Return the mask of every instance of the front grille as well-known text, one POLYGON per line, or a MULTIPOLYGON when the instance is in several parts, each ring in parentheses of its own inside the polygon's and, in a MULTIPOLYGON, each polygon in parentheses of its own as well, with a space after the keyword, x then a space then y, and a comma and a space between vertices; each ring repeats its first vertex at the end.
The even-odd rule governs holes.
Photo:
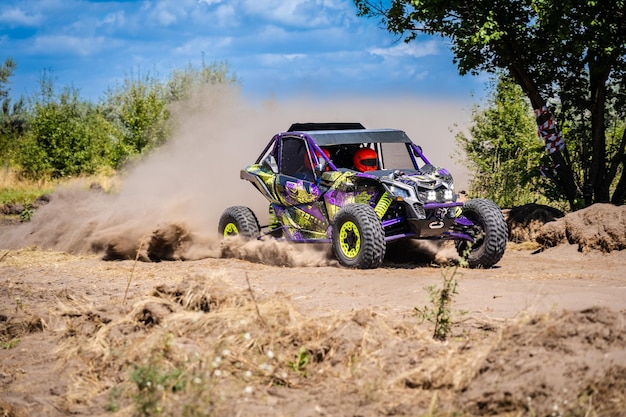
POLYGON ((413 206, 415 210, 417 219, 421 220, 426 219, 426 212, 423 206, 418 203, 415 203, 413 206))

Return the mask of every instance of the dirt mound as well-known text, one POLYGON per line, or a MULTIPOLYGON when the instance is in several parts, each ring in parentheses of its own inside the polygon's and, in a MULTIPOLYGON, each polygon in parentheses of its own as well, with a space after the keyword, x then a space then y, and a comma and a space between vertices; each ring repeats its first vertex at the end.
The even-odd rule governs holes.
POLYGON ((522 410, 531 415, 585 415, 593 404, 598 415, 609 416, 622 415, 626 401, 626 338, 624 334, 626 315, 601 308, 580 311, 555 313, 541 317, 535 317, 505 328, 499 341, 493 347, 482 363, 476 376, 462 393, 461 400, 467 404, 467 410, 477 415, 491 415, 522 410))
POLYGON ((24 206, 23 204, 19 203, 14 203, 0 204, 0 215, 17 216, 23 215, 26 210, 36 210, 40 208, 50 202, 51 195, 42 195, 37 198, 32 204, 24 206))
POLYGON ((509 231, 509 240, 518 243, 526 242, 535 240, 541 227, 545 224, 553 221, 564 216, 564 212, 546 205, 531 203, 521 206, 512 208, 505 213, 506 220, 509 231))
POLYGON ((562 218, 544 225, 539 231, 536 238, 537 242, 545 247, 552 247, 564 243, 577 244, 580 252, 587 252, 594 249, 604 252, 610 252, 616 250, 622 250, 626 248, 626 206, 616 206, 609 204, 596 204, 584 209, 568 214, 562 218))
POLYGON ((136 259, 141 261, 151 262, 186 260, 198 259, 189 253, 195 241, 194 237, 188 228, 182 224, 167 224, 158 228, 151 234, 149 238, 144 238, 139 240, 125 236, 116 236, 100 241, 94 241, 91 248, 97 253, 104 252, 103 260, 131 260, 136 259))

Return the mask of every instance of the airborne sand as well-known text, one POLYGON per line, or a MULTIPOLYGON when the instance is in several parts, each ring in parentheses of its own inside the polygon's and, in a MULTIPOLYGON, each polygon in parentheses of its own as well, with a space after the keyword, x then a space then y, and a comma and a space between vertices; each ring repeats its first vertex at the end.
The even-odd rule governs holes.
POLYGON ((463 103, 402 98, 339 98, 328 101, 298 99, 282 102, 251 102, 240 97, 236 89, 217 86, 202 92, 187 102, 173 106, 172 111, 177 127, 168 143, 131 167, 123 179, 120 193, 110 194, 88 191, 84 185, 58 190, 49 204, 38 211, 31 222, 16 227, 0 229, 0 248, 16 248, 28 246, 78 253, 109 250, 124 257, 134 257, 138 247, 146 242, 155 231, 168 225, 179 225, 190 240, 184 250, 184 259, 220 256, 220 250, 215 237, 218 219, 224 209, 232 205, 246 205, 254 210, 262 224, 267 221, 267 204, 263 197, 249 184, 239 178, 240 170, 255 160, 274 133, 286 130, 294 122, 350 121, 359 122, 370 128, 394 127, 405 130, 414 141, 422 146, 433 164, 447 167, 455 177, 458 190, 466 185, 467 171, 452 158, 454 147, 454 129, 464 129, 470 118, 470 112, 463 103))

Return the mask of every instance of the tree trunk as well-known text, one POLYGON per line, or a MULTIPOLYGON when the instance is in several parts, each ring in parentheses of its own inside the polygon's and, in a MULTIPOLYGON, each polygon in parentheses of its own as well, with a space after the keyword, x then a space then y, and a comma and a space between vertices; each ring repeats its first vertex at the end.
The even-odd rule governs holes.
POLYGON ((618 150, 612 159, 609 171, 609 178, 614 179, 620 166, 622 167, 621 177, 614 191, 610 203, 618 205, 624 204, 626 197, 626 129, 624 129, 618 150))
MULTIPOLYGON (((556 183, 561 189, 568 201, 572 210, 579 209, 579 191, 571 167, 560 150, 556 149, 550 155, 554 168, 557 173, 556 183)), ((546 103, 536 87, 533 81, 522 67, 518 63, 513 63, 509 66, 509 70, 530 100, 534 109, 541 109, 546 103)), ((538 124, 543 123, 539 117, 537 120, 538 124)))
POLYGON ((608 178, 608 174, 606 154, 605 119, 606 85, 606 81, 610 71, 605 68, 599 68, 591 62, 590 67, 591 112, 592 155, 590 181, 593 188, 594 198, 594 203, 609 203, 609 189, 613 178, 608 178))
POLYGON ((626 163, 622 163, 623 168, 621 177, 614 191, 611 201, 612 204, 619 205, 624 204, 626 199, 626 163))

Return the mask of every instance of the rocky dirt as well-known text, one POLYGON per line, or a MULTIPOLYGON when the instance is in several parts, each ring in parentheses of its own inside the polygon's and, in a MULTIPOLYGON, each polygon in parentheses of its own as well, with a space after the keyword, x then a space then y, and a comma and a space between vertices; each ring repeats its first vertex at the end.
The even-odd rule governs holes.
POLYGON ((456 415, 623 416, 626 405, 626 257, 606 237, 624 238, 623 208, 593 207, 539 227, 537 236, 554 235, 553 227, 592 222, 580 244, 575 233, 561 232, 567 237, 544 247, 532 242, 510 243, 503 260, 493 269, 455 269, 451 247, 417 244, 396 251, 379 270, 356 271, 339 267, 324 247, 313 248, 273 242, 231 242, 209 252, 221 255, 181 261, 193 245, 193 233, 174 225, 157 228, 143 249, 134 241, 134 255, 103 245, 99 253, 70 253, 29 247, 16 247, 0 250, 0 416, 137 415, 375 416, 456 415), (451 307, 452 328, 445 341, 434 340, 432 290, 442 287, 444 278, 454 278, 458 285, 451 307))

